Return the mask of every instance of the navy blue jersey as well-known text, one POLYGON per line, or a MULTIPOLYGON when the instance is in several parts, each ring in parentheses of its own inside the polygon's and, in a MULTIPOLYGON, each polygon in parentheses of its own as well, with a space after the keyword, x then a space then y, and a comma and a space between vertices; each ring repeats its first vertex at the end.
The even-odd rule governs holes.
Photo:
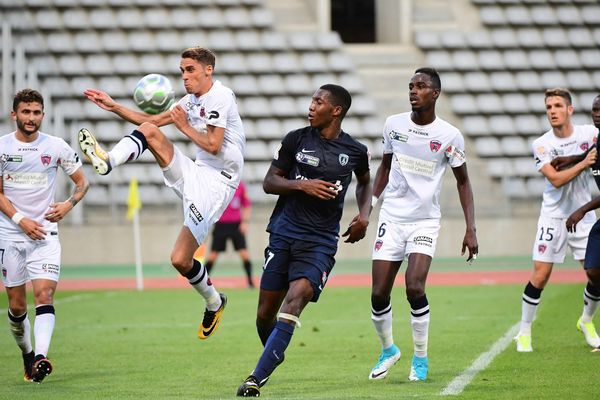
POLYGON ((273 161, 272 165, 286 172, 284 176, 288 179, 318 179, 330 182, 339 190, 337 197, 330 200, 322 200, 299 191, 289 195, 280 196, 271 216, 267 231, 296 239, 317 242, 336 248, 339 237, 339 224, 342 214, 345 195, 352 178, 353 172, 360 176, 369 171, 369 160, 367 147, 354 139, 348 134, 342 131, 337 139, 329 140, 322 138, 316 128, 307 127, 287 133, 273 161))

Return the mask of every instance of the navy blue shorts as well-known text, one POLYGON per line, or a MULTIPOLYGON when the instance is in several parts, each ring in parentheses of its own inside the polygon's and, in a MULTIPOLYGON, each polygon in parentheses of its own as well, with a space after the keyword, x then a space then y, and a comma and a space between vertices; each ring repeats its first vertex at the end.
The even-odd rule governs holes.
POLYGON ((290 282, 300 278, 306 278, 311 282, 313 289, 312 302, 316 302, 325 286, 328 277, 335 263, 335 249, 317 242, 304 241, 276 234, 270 234, 268 246, 265 250, 265 259, 260 287, 265 290, 279 291, 288 289, 290 282))
POLYGON ((600 218, 593 226, 590 231, 587 244, 584 265, 584 269, 593 269, 600 268, 600 218))

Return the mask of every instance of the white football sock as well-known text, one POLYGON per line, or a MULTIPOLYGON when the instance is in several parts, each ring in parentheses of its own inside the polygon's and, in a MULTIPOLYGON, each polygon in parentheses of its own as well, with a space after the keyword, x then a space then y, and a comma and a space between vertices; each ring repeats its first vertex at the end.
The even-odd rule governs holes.
POLYGON ((380 340, 383 349, 387 349, 394 344, 393 335, 393 316, 391 304, 390 303, 387 307, 380 311, 376 311, 372 309, 371 319, 372 319, 376 332, 380 340))
POLYGON ((13 316, 9 309, 9 315, 8 319, 11 332, 17 344, 21 350, 24 355, 32 351, 32 347, 30 329, 30 322, 27 316, 27 312, 20 316, 13 316))

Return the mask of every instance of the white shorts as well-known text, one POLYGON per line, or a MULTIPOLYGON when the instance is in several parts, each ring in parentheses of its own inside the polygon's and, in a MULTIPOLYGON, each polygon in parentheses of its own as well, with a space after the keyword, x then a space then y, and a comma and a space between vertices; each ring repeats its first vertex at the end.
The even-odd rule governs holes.
POLYGON ((184 225, 190 229, 198 244, 203 243, 211 227, 221 216, 233 197, 236 189, 229 185, 230 180, 219 171, 211 167, 196 164, 189 158, 182 154, 178 148, 174 145, 174 156, 169 166, 163 169, 164 180, 166 185, 174 190, 183 201, 184 225))
POLYGON ((534 261, 538 261, 550 263, 563 263, 566 255, 567 245, 570 248, 575 260, 584 260, 589 233, 596 220, 589 212, 576 226, 576 232, 570 234, 566 228, 566 218, 553 218, 541 215, 538 220, 536 236, 534 243, 532 252, 534 261))
POLYGON ((440 219, 430 219, 420 220, 410 223, 403 223, 391 222, 380 216, 377 227, 377 236, 375 240, 372 255, 372 260, 403 261, 410 253, 416 253, 425 254, 433 257, 435 252, 440 226, 440 219))
POLYGON ((28 280, 43 279, 58 281, 60 273, 61 247, 59 240, 23 241, 6 241, 0 240, 0 264, 2 276, 2 281, 5 287, 15 287, 25 284, 28 280))

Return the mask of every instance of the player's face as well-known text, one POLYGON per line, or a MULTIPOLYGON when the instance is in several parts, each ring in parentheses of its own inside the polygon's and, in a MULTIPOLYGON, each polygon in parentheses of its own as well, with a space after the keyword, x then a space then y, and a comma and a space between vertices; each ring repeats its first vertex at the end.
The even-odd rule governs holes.
POLYGON ((34 134, 39 130, 44 116, 43 108, 41 104, 37 102, 22 102, 18 104, 16 112, 11 110, 11 115, 17 126, 18 131, 27 136, 34 134))
POLYGON ((191 94, 203 94, 207 92, 212 83, 212 73, 213 69, 211 65, 206 66, 191 58, 182 58, 180 64, 180 69, 186 93, 191 94))
POLYGON ((333 121, 335 113, 341 109, 341 107, 333 105, 329 100, 328 91, 319 89, 313 94, 309 109, 308 119, 311 126, 317 128, 322 128, 327 126, 333 121))
POLYGON ((592 106, 592 111, 591 113, 593 122, 596 127, 600 129, 600 96, 597 96, 594 100, 592 106))
POLYGON ((431 79, 428 75, 421 73, 416 73, 411 79, 409 86, 409 100, 413 111, 421 111, 432 107, 439 95, 439 91, 433 87, 431 79))
POLYGON ((562 97, 558 96, 551 96, 546 99, 545 105, 547 117, 550 124, 553 128, 560 127, 564 126, 569 123, 573 110, 572 105, 568 105, 566 100, 562 97))

